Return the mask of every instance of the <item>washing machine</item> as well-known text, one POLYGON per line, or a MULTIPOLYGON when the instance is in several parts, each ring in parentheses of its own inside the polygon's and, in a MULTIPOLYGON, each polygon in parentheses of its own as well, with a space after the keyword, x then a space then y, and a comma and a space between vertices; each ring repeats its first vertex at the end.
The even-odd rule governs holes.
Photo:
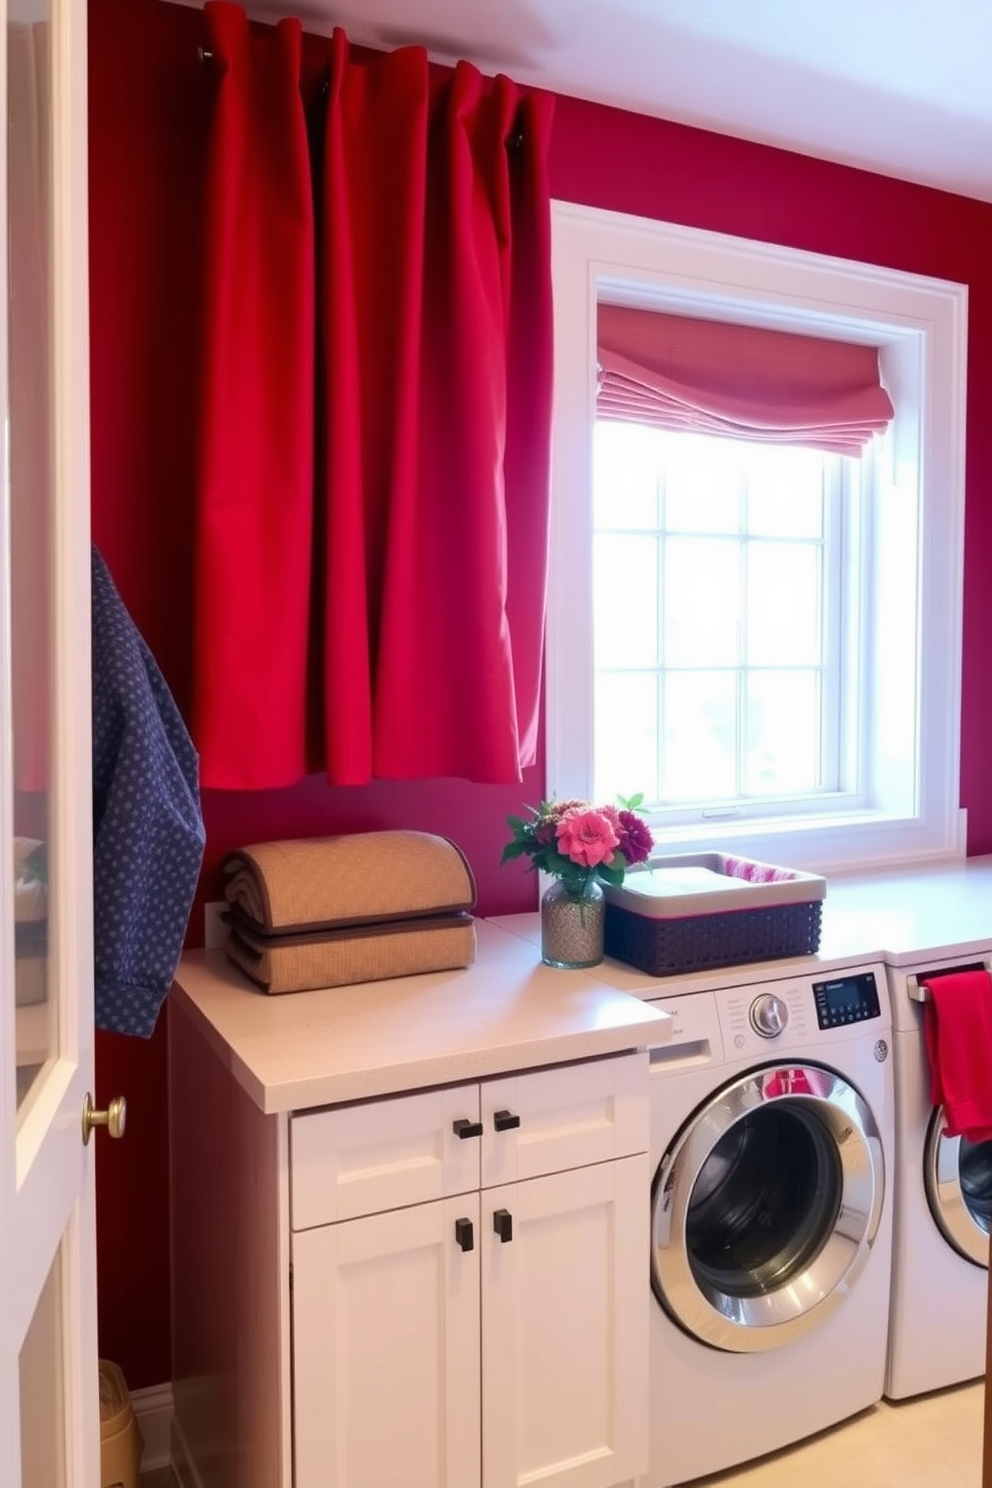
POLYGON ((986 1303, 992 1211, 992 1142, 975 1143, 945 1136, 943 1110, 930 1105, 930 1074, 923 1027, 926 979, 958 971, 988 969, 990 957, 932 961, 913 967, 889 967, 896 1102, 896 1175, 893 1232, 893 1268, 889 1343, 885 1395, 897 1400, 984 1375, 986 1354, 986 1303))
POLYGON ((651 1000, 674 1016, 672 1038, 651 1056, 652 1242, 650 1352, 650 1467, 639 1488, 667 1488, 747 1461, 818 1431, 877 1402, 883 1393, 889 1313, 893 1097, 889 996, 883 964, 797 972, 794 962, 780 974, 700 992, 651 1000))

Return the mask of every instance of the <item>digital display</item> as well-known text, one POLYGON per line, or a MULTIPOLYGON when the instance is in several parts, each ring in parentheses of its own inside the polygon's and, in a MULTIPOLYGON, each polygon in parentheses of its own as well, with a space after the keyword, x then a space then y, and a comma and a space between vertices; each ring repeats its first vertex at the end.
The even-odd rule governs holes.
POLYGON ((868 972, 840 977, 832 980, 813 984, 819 1022, 821 1027, 834 1027, 878 1016, 880 1010, 874 973, 868 972))

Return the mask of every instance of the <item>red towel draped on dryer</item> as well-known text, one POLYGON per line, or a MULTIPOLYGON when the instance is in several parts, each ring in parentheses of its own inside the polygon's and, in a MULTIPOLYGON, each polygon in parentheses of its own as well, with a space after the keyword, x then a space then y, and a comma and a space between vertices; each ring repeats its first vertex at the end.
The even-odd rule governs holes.
POLYGON ((936 977, 925 983, 928 990, 924 1020, 926 1044, 931 1070, 931 1099, 934 1106, 944 1106, 947 1135, 978 1141, 992 1138, 992 977, 987 971, 968 971, 936 977))

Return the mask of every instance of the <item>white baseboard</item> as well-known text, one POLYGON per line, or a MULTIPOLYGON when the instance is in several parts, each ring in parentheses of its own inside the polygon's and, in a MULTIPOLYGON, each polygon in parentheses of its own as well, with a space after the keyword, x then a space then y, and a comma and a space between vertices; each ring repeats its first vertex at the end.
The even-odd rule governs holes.
POLYGON ((171 1431, 173 1415, 173 1391, 171 1383, 131 1391, 131 1402, 144 1443, 141 1466, 143 1472, 169 1466, 171 1461, 171 1431))

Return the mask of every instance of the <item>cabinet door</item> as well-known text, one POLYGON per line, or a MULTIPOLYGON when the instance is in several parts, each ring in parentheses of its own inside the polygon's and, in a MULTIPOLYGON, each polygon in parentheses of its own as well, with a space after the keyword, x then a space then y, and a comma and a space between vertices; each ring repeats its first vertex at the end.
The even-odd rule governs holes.
POLYGON ((294 1115, 291 1121, 291 1196, 293 1229, 300 1230, 451 1196, 478 1188, 481 1127, 479 1120, 479 1086, 470 1084, 294 1115))
POLYGON ((649 1168, 646 1154, 483 1192, 482 1199, 483 1488, 512 1488, 539 1481, 543 1488, 609 1488, 647 1471, 649 1272, 649 1168))
POLYGON ((471 1194, 312 1230, 293 1236, 293 1337, 296 1488, 477 1488, 480 1478, 479 1195, 471 1194))
POLYGON ((519 1074, 487 1081, 482 1085, 480 1111, 483 1128, 481 1187, 487 1188, 644 1152, 649 1144, 649 1067, 647 1054, 642 1052, 519 1074))

